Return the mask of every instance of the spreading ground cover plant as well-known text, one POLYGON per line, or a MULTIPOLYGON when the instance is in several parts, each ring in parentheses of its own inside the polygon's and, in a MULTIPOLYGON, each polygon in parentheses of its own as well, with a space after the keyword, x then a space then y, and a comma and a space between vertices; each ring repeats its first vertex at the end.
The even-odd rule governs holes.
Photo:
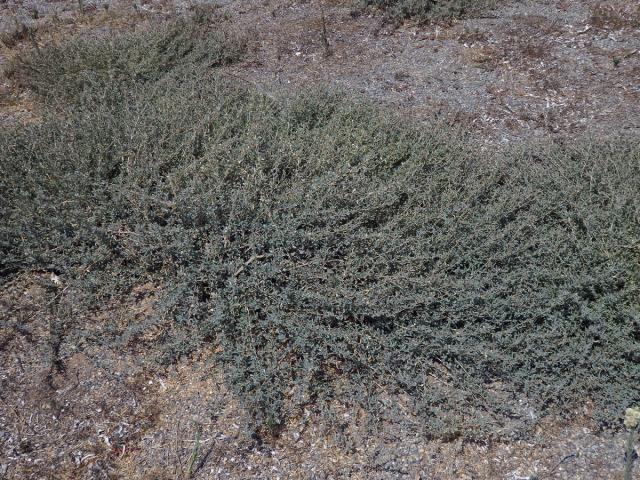
POLYGON ((155 361, 166 361, 207 345, 214 346, 229 383, 255 420, 256 429, 275 431, 288 415, 305 406, 328 408, 334 399, 363 406, 374 417, 382 413, 387 398, 401 398, 430 435, 478 437, 511 435, 545 412, 567 413, 570 405, 593 402, 596 417, 603 422, 616 422, 624 408, 640 400, 640 201, 640 144, 637 138, 618 138, 605 142, 548 145, 483 154, 440 125, 412 125, 365 103, 340 94, 318 92, 275 99, 237 85, 214 68, 239 59, 243 43, 202 21, 177 23, 119 38, 75 39, 67 45, 43 49, 15 63, 14 75, 41 98, 44 114, 40 123, 0 131, 0 216, 0 273, 3 283, 23 271, 46 269, 64 279, 65 287, 57 296, 56 314, 69 351, 94 343, 138 341, 155 361), (121 327, 107 315, 113 303, 144 283, 157 289, 153 312, 137 324, 121 327), (212 43, 204 52, 183 44, 199 37, 212 43), (152 345, 143 343, 145 330, 161 328, 152 345))
POLYGON ((495 0, 364 0, 364 4, 368 7, 379 9, 384 11, 387 20, 396 24, 400 24, 408 20, 419 23, 424 23, 448 21, 476 15, 489 9, 495 6, 495 0))

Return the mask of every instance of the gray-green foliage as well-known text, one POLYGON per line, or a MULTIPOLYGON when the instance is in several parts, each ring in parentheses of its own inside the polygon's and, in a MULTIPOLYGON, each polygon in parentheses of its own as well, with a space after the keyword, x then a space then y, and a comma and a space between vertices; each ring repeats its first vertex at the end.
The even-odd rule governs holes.
MULTIPOLYGON (((41 123, 0 132, 0 215, 0 271, 4 280, 27 269, 44 268, 57 270, 70 286, 66 293, 79 338, 88 341, 115 341, 171 319, 161 342, 168 359, 208 342, 217 345, 229 382, 261 427, 275 428, 290 408, 327 403, 334 395, 378 413, 377 394, 400 394, 422 420, 429 435, 503 436, 510 424, 525 425, 530 410, 569 412, 568 406, 593 399, 600 420, 611 421, 629 404, 640 401, 640 242, 640 143, 635 139, 511 150, 508 154, 481 154, 439 126, 408 124, 343 95, 320 93, 273 99, 241 87, 197 63, 185 62, 150 48, 155 67, 133 67, 151 62, 139 49, 146 42, 163 45, 157 34, 136 34, 123 41, 111 38, 72 42, 72 56, 64 47, 38 52, 16 68, 16 74, 44 98, 49 109, 41 123), (135 286, 150 281, 161 291, 152 317, 128 332, 89 323, 93 312, 103 310, 135 286)), ((216 51, 217 58, 238 58, 233 44, 216 51)))
POLYGON ((377 8, 384 11, 387 19, 392 22, 398 24, 408 20, 420 23, 425 23, 443 21, 448 21, 475 15, 488 9, 494 6, 495 0, 362 0, 366 6, 377 8))
POLYGON ((79 102, 122 101, 118 96, 126 96, 133 86, 157 81, 169 72, 186 68, 200 71, 233 63, 243 56, 245 48, 244 39, 223 29, 208 16, 200 14, 190 19, 181 19, 152 26, 141 32, 125 32, 117 35, 85 36, 70 39, 59 45, 52 45, 43 50, 36 50, 16 60, 10 70, 24 86, 32 90, 42 98, 57 104, 64 102, 68 107, 79 102), (84 95, 90 95, 92 99, 85 99, 84 95), (117 98, 108 98, 109 93, 117 98))

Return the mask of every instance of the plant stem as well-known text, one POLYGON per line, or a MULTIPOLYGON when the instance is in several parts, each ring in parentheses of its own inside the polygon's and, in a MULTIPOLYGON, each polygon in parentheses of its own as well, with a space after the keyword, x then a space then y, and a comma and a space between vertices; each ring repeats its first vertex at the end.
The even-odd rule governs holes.
POLYGON ((195 444, 190 457, 187 469, 187 478, 191 478, 194 472, 193 467, 198 455, 200 446, 201 427, 200 424, 196 424, 196 431, 195 444))
POLYGON ((632 480, 632 475, 634 459, 634 438, 636 431, 638 427, 629 430, 629 432, 626 444, 625 461, 626 461, 625 465, 624 480, 632 480))

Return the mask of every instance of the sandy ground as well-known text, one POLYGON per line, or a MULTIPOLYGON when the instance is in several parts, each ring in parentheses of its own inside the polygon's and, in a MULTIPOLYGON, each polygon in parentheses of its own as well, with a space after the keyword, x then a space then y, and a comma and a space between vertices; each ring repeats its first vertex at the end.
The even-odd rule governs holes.
MULTIPOLYGON (((624 433, 599 431, 589 420, 588 403, 567 422, 552 418, 542 419, 532 433, 511 442, 476 444, 425 439, 416 420, 407 417, 386 421, 371 436, 364 413, 338 404, 332 426, 324 425, 312 410, 290 420, 277 438, 257 438, 249 434, 248 420, 222 381, 223 375, 207 350, 166 368, 145 360, 160 330, 113 347, 92 339, 70 341, 57 323, 55 306, 64 292, 64 278, 57 285, 47 272, 29 272, 0 290, 0 478, 162 478, 427 479, 621 479, 624 465, 624 433)), ((270 94, 320 86, 355 91, 427 125, 435 116, 451 121, 489 143, 508 143, 536 138, 640 132, 640 7, 635 1, 544 1, 511 3, 481 19, 472 19, 448 25, 388 27, 378 16, 361 15, 347 1, 226 1, 211 5, 229 25, 247 33, 251 46, 246 60, 225 72, 270 94)), ((0 71, 15 54, 79 31, 126 28, 191 8, 193 4, 168 0, 143 2, 134 8, 130 2, 84 2, 85 14, 79 14, 77 2, 28 0, 0 2, 0 71)), ((99 327, 115 318, 126 324, 144 321, 153 305, 153 286, 142 285, 110 310, 82 320, 99 327)), ((27 92, 17 91, 9 79, 0 76, 0 121, 34 121, 38 116, 27 92)))

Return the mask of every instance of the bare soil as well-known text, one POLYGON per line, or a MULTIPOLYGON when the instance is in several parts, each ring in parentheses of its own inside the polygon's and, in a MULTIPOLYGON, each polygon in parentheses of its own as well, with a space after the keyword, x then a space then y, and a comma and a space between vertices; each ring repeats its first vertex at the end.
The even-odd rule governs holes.
POLYGON ((440 115, 495 142, 563 135, 596 136, 613 131, 637 132, 640 127, 640 14, 636 2, 552 1, 509 3, 481 19, 470 19, 452 24, 394 29, 383 25, 379 17, 363 16, 354 17, 350 7, 298 2, 241 2, 227 7, 236 21, 255 30, 255 56, 249 63, 236 68, 237 74, 271 91, 291 84, 305 89, 318 83, 361 93, 424 122, 440 115))
MULTIPOLYGON (((29 272, 0 290, 0 478, 129 478, 152 479, 176 478, 425 479, 622 479, 625 433, 600 431, 590 421, 588 401, 567 422, 557 418, 540 419, 532 433, 511 442, 468 443, 425 439, 417 422, 407 416, 386 422, 371 436, 364 413, 345 405, 336 405, 333 425, 329 428, 309 409, 302 418, 292 418, 276 438, 252 438, 244 411, 224 385, 220 369, 206 350, 166 368, 147 360, 159 330, 117 346, 67 340, 64 327, 56 324, 56 298, 64 293, 64 281, 47 272, 29 272)), ((216 10, 229 26, 247 32, 251 48, 246 62, 227 68, 225 73, 275 96, 284 90, 326 87, 355 91, 426 125, 435 118, 444 119, 492 144, 562 136, 597 136, 617 132, 640 133, 640 6, 634 1, 528 1, 509 3, 481 19, 470 19, 445 25, 390 27, 375 16, 361 13, 345 1, 224 0, 204 7, 216 10)), ((11 0, 0 3, 0 71, 15 54, 77 32, 136 27, 155 17, 187 10, 194 5, 176 0, 144 1, 135 8, 124 2, 84 2, 84 14, 73 1, 11 0)), ((143 321, 153 308, 154 285, 142 285, 108 311, 97 313, 90 321, 97 331, 113 319, 125 324, 143 321)), ((27 92, 17 90, 9 78, 0 76, 0 121, 37 121, 38 112, 27 92)))

